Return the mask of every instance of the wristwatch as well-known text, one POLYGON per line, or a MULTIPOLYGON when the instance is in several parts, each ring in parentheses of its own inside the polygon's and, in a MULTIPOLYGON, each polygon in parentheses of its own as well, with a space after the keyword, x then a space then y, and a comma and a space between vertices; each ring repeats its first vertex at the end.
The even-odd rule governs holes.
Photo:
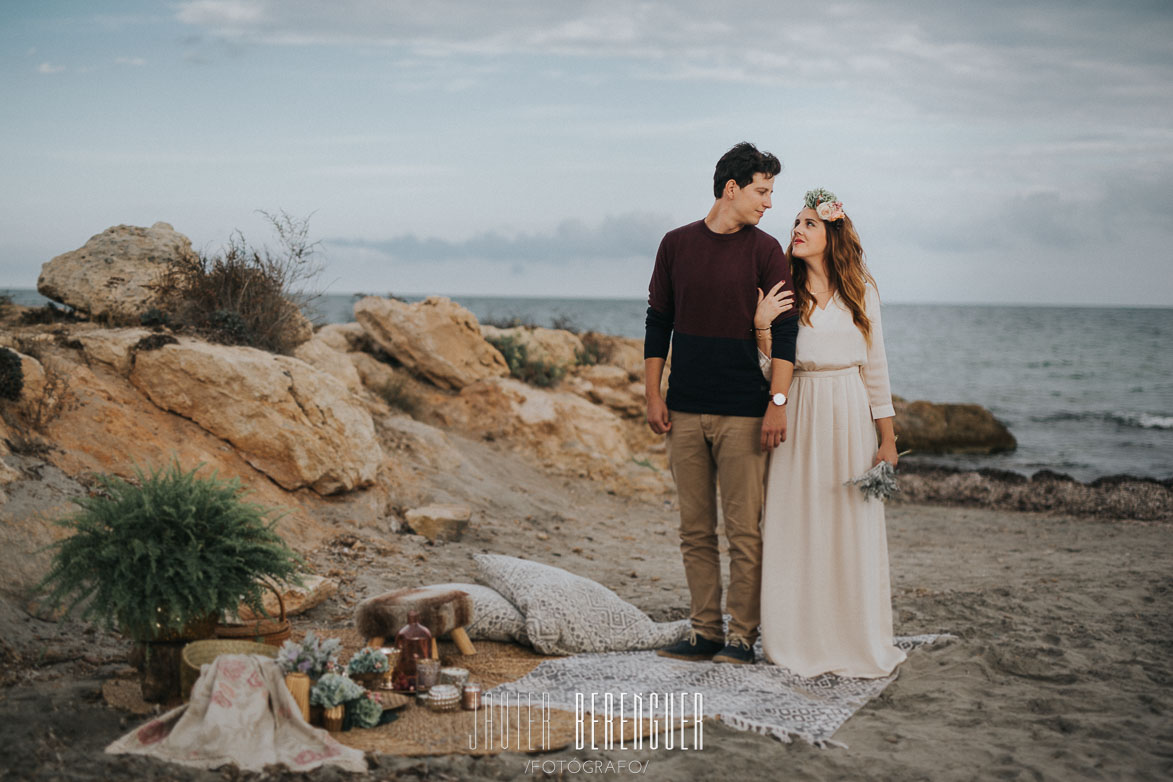
POLYGON ((786 405, 787 401, 787 396, 780 392, 776 392, 771 397, 771 402, 778 406, 782 406, 786 405))

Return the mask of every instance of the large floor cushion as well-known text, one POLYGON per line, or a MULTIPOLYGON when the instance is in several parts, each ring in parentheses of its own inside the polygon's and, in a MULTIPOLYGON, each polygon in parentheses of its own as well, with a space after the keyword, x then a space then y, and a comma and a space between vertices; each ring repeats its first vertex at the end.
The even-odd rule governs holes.
POLYGON ((501 555, 477 555, 478 581, 497 591, 514 605, 525 617, 525 629, 529 642, 537 651, 547 654, 567 654, 654 649, 674 642, 687 635, 689 624, 687 620, 669 623, 656 623, 640 610, 597 582, 548 565, 501 555))

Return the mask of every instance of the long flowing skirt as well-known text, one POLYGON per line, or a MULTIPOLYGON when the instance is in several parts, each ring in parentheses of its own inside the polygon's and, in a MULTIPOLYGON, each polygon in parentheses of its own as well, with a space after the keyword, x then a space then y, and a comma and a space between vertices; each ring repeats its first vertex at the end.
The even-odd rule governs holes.
POLYGON ((788 437, 772 456, 768 470, 763 520, 762 641, 766 658, 802 676, 812 677, 828 672, 851 677, 881 677, 889 674, 906 656, 893 642, 890 582, 883 502, 865 498, 858 488, 843 483, 870 468, 878 445, 866 391, 857 367, 842 370, 795 373, 788 408, 788 437))

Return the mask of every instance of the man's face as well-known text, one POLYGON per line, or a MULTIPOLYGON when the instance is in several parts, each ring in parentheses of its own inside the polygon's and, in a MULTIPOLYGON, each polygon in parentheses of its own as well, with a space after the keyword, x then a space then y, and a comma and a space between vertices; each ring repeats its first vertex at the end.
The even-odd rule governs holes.
POLYGON ((737 186, 735 182, 732 184, 734 213, 737 220, 744 225, 757 225, 767 209, 772 207, 771 198, 774 186, 774 179, 759 172, 754 174, 753 181, 743 188, 737 186))

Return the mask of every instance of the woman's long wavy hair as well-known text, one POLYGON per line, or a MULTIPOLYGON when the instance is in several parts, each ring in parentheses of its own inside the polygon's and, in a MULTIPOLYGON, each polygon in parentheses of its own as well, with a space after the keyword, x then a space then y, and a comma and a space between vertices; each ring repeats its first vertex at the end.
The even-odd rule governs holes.
MULTIPOLYGON (((865 292, 867 282, 876 287, 875 281, 866 265, 861 243, 850 217, 845 215, 842 219, 829 222, 823 221, 826 231, 826 241, 825 258, 829 283, 832 289, 838 292, 852 314, 853 321, 863 335, 870 348, 871 342, 871 323, 866 313, 865 292)), ((793 238, 787 250, 795 292, 795 305, 800 315, 800 323, 809 325, 816 299, 807 290, 808 270, 806 260, 793 256, 793 238)))

